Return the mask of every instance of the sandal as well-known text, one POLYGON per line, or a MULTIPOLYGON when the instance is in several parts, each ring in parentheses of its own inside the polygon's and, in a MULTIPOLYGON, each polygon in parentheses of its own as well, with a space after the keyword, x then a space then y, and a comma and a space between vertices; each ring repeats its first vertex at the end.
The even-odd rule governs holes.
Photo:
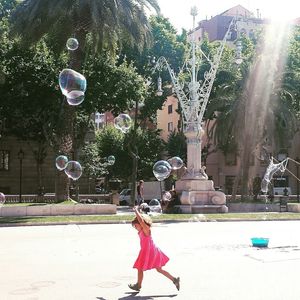
POLYGON ((180 277, 176 278, 174 278, 173 282, 179 292, 180 288, 180 277))
POLYGON ((133 290, 138 291, 140 291, 141 288, 139 287, 137 283, 135 284, 129 284, 128 287, 133 290))

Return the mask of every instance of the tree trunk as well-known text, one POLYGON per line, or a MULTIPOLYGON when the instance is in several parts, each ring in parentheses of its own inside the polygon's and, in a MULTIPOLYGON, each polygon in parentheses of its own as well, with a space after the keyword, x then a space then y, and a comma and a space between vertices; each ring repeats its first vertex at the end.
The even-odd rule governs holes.
POLYGON ((137 179, 138 163, 138 149, 136 143, 136 133, 138 125, 137 123, 138 107, 138 100, 136 100, 135 107, 135 113, 134 126, 132 134, 132 138, 130 142, 129 148, 129 152, 132 158, 132 170, 131 183, 132 187, 131 192, 131 203, 134 207, 135 203, 136 197, 136 183, 137 179))
MULTIPOLYGON (((65 155, 68 157, 69 161, 73 159, 73 127, 75 115, 75 108, 69 105, 66 100, 64 100, 63 107, 63 114, 62 123, 60 127, 59 139, 58 150, 60 155, 65 155)), ((69 190, 70 184, 70 180, 64 172, 60 171, 61 172, 57 172, 56 185, 56 202, 59 202, 67 200, 70 198, 69 190)))
MULTIPOLYGON (((74 149, 74 134, 76 111, 76 106, 69 105, 64 96, 64 101, 62 105, 63 109, 63 113, 59 130, 58 147, 58 151, 59 155, 66 155, 69 160, 73 160, 74 156, 78 149, 74 149)), ((75 51, 69 51, 70 55, 70 61, 69 68, 73 69, 80 72, 81 67, 84 56, 83 48, 84 49, 86 33, 84 31, 76 32, 76 36, 79 42, 79 48, 75 51)), ((69 189, 70 185, 70 180, 64 172, 57 172, 56 183, 55 187, 56 189, 56 193, 55 198, 57 202, 64 201, 70 198, 70 193, 69 189)))

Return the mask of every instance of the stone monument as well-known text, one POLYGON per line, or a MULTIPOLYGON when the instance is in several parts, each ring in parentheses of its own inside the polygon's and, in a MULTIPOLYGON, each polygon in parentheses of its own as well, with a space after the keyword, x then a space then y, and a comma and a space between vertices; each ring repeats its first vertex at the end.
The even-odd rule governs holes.
MULTIPOLYGON (((208 180, 208 177, 205 171, 205 166, 201 166, 201 142, 204 131, 202 127, 202 120, 217 71, 223 51, 226 42, 230 32, 234 27, 234 17, 230 22, 224 38, 213 59, 209 59, 207 56, 196 43, 195 33, 195 17, 197 14, 196 6, 190 10, 193 17, 193 26, 191 44, 191 53, 183 67, 181 72, 185 72, 185 76, 177 76, 164 57, 160 57, 157 62, 155 68, 160 70, 164 66, 167 68, 171 77, 173 86, 181 107, 184 127, 184 131, 187 141, 187 168, 185 174, 176 182, 175 189, 180 197, 181 204, 180 207, 181 212, 185 213, 220 212, 224 213, 228 211, 225 194, 220 191, 216 191, 212 180, 208 180), (199 81, 197 80, 200 63, 205 59, 210 63, 210 68, 204 75, 203 80, 199 81), (180 79, 189 77, 185 81, 180 79)), ((158 89, 161 90, 161 79, 159 76, 158 81, 158 89)))

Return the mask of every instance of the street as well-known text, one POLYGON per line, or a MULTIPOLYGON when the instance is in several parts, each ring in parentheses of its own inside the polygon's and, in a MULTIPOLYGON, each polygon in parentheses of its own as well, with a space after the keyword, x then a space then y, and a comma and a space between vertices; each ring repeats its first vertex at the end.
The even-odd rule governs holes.
POLYGON ((75 225, 8 227, 0 227, 0 271, 0 300, 92 300, 139 299, 226 300, 298 300, 300 296, 299 274, 300 266, 300 221, 258 221, 256 222, 194 222, 166 224, 153 224, 152 235, 157 245, 169 256, 170 260, 164 268, 170 273, 181 278, 181 289, 178 293, 173 283, 154 270, 145 272, 142 290, 138 294, 130 290, 127 285, 136 282, 136 270, 132 268, 139 250, 139 241, 137 233, 130 223, 108 225, 75 225), (269 248, 256 248, 251 245, 251 237, 270 237, 269 248))

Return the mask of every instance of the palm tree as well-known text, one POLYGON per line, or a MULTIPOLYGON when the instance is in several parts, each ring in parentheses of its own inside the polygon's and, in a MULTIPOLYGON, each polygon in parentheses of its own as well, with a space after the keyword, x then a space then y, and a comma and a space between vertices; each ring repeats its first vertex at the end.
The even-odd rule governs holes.
MULTIPOLYGON (((12 33, 16 35, 20 35, 23 41, 29 45, 35 43, 45 37, 51 42, 51 46, 57 50, 62 50, 66 42, 69 37, 74 37, 78 40, 80 47, 75 51, 70 51, 70 67, 79 71, 81 70, 85 55, 88 51, 86 44, 87 38, 90 38, 95 51, 108 50, 113 52, 124 44, 135 45, 141 49, 151 41, 151 32, 149 23, 146 14, 146 10, 154 9, 157 13, 160 9, 156 0, 47 0, 23 0, 16 8, 11 17, 12 29, 12 33)), ((76 111, 74 107, 67 104, 63 101, 63 118, 60 125, 60 129, 58 145, 58 153, 63 153, 70 156, 72 152, 75 153, 74 149, 73 134, 73 127, 76 111)), ((68 179, 63 173, 58 173, 58 178, 56 188, 56 200, 62 200, 69 198, 68 179)))
POLYGON ((75 35, 82 47, 87 33, 91 33, 94 44, 102 49, 104 48, 113 49, 118 45, 119 47, 125 41, 138 46, 141 50, 151 39, 151 35, 150 26, 145 11, 151 8, 159 12, 159 7, 156 0, 88 0, 24 0, 17 7, 12 16, 13 28, 15 33, 19 33, 29 43, 33 43, 40 39, 47 33, 56 37, 55 42, 59 48, 65 45, 67 38, 75 35))
POLYGON ((280 72, 268 82, 267 67, 261 71, 260 58, 254 64, 241 78, 242 80, 233 85, 229 86, 224 85, 219 88, 215 96, 218 101, 213 101, 207 113, 216 117, 215 121, 208 135, 213 136, 215 143, 224 153, 236 152, 240 157, 240 170, 236 179, 234 191, 236 191, 237 185, 241 178, 242 188, 242 195, 248 195, 249 179, 249 172, 253 153, 255 149, 263 147, 267 141, 268 145, 272 145, 274 149, 278 150, 285 147, 286 141, 291 139, 297 130, 297 122, 292 107, 293 100, 292 87, 287 84, 283 79, 288 75, 284 72, 280 72), (263 90, 258 90, 257 81, 262 83, 262 78, 267 79, 263 82, 264 86, 263 90), (249 76, 245 76, 248 72, 249 76))

